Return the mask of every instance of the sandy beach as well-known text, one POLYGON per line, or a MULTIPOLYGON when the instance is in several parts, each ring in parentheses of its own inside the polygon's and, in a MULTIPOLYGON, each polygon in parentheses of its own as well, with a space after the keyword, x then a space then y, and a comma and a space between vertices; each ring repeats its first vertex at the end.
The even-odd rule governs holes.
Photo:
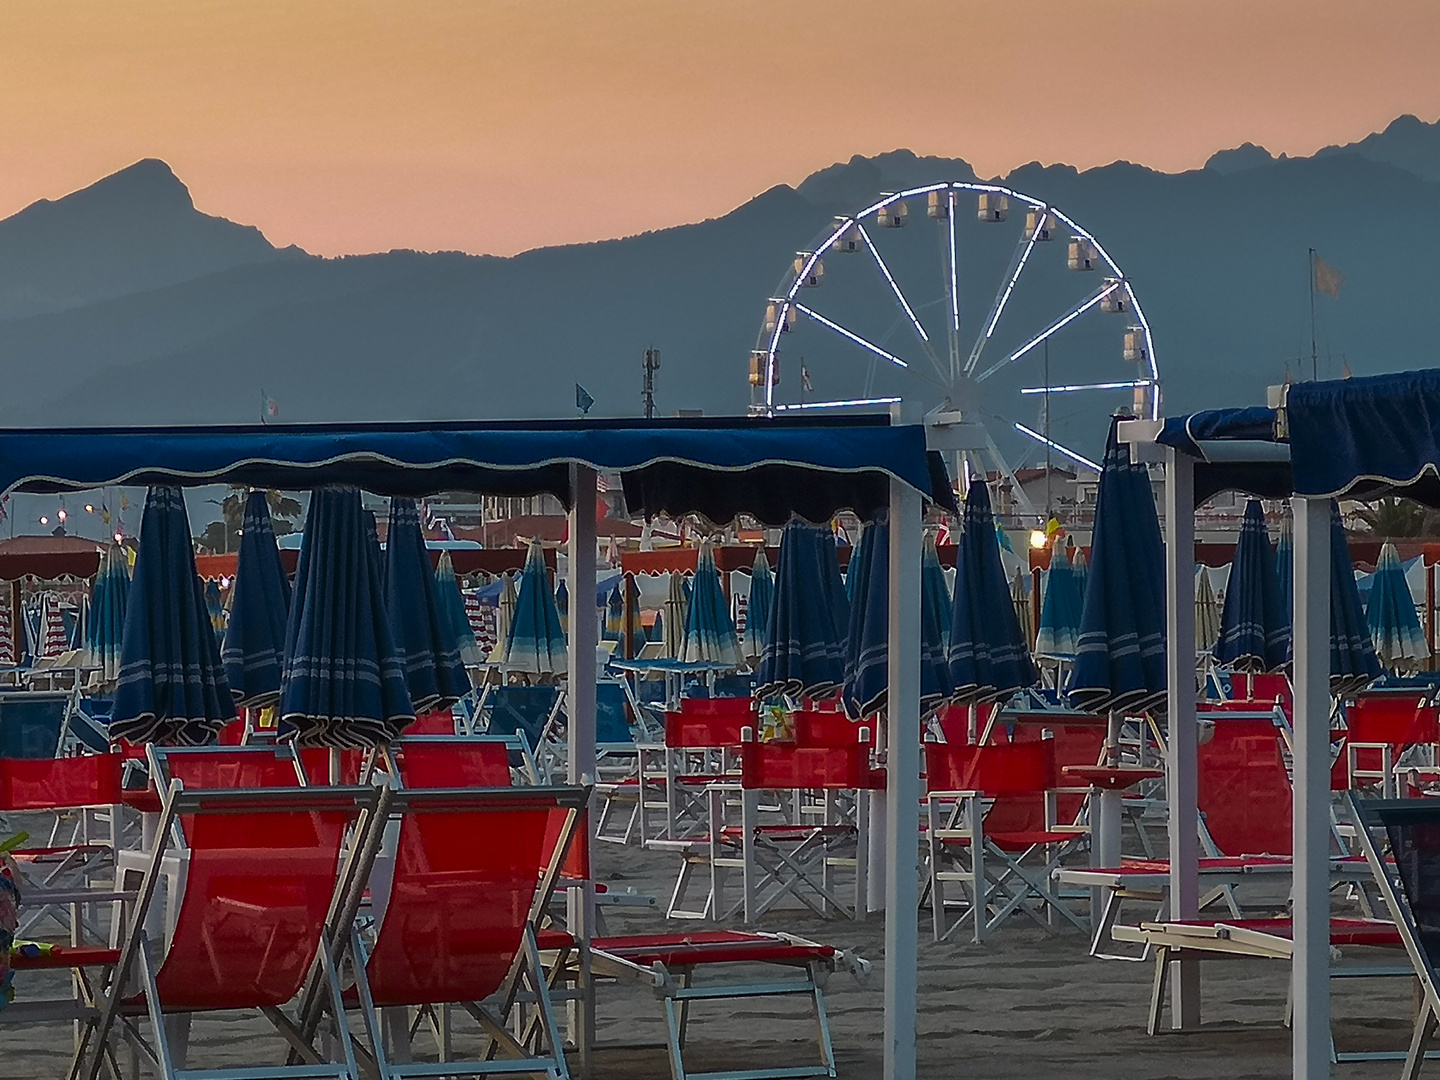
MULTIPOLYGON (((1267 960, 1207 964, 1203 977, 1204 1029, 1147 1037, 1144 1024, 1153 971, 1152 964, 1092 960, 1078 932, 1045 933, 1014 919, 983 945, 930 942, 927 911, 921 928, 919 1046, 921 1076, 1005 1080, 1046 1076, 1086 1078, 1274 1080, 1290 1076, 1289 1033, 1281 1024, 1286 994, 1287 967, 1267 960)), ((879 1076, 882 1055, 883 920, 821 920, 799 908, 773 911, 761 927, 792 932, 859 952, 875 965, 865 985, 838 973, 825 991, 841 1076, 853 1080, 879 1076)), ((724 1002, 694 1014, 686 1063, 692 1069, 757 1067, 782 1060, 809 1060, 814 1048, 799 1000, 778 1005, 724 1002)), ((662 1080, 670 1075, 662 1045, 663 1023, 659 1002, 642 987, 608 984, 600 987, 598 1078, 662 1080)), ((1406 979, 1339 980, 1334 991, 1335 1036, 1340 1050, 1403 1049, 1409 1036, 1413 1006, 1411 981, 1406 979)), ((256 1015, 199 1019, 192 1032, 191 1066, 256 1064, 273 1060, 282 1052, 267 1023, 256 1015)), ((65 1024, 27 1030, 0 1026, 0 1075, 24 1080, 63 1076, 70 1059, 71 1034, 65 1024)), ((600 843, 596 852, 597 874, 614 889, 668 896, 674 855, 600 843)), ((609 916, 609 933, 682 931, 698 924, 666 922, 657 911, 609 916)), ((1399 1062, 1340 1064, 1335 1075, 1351 1080, 1396 1076, 1399 1062)), ((22 976, 17 989, 22 996, 41 993, 56 977, 22 976)), ((1402 955, 1376 951, 1374 963, 1404 963, 1402 955)), ((421 1039, 416 1048, 423 1057, 429 1046, 421 1039)))

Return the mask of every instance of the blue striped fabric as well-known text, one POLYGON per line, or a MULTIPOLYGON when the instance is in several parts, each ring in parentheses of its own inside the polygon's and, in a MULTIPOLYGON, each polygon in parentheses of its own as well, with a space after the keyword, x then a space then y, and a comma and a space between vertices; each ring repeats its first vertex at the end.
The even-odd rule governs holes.
POLYGON ((103 682, 112 682, 118 677, 125 618, 131 582, 129 567, 123 549, 111 544, 107 549, 92 593, 90 609, 86 625, 86 637, 92 663, 100 669, 103 682))
POLYGON ((1398 553, 1393 543, 1386 542, 1382 547, 1374 575, 1366 611, 1367 622, 1378 658, 1384 666, 1396 671, 1413 670, 1430 654, 1398 553))
POLYGON ((220 728, 235 717, 234 705, 221 663, 196 566, 183 493, 178 488, 158 487, 149 490, 142 520, 135 573, 127 606, 119 672, 110 727, 111 738, 131 741, 199 745, 212 741, 220 728))
POLYGON ((460 657, 455 629, 440 597, 414 500, 396 497, 391 503, 386 549, 385 602, 394 643, 404 665, 405 677, 411 701, 418 713, 448 708, 472 689, 460 657))
POLYGON ((540 542, 532 540, 519 581, 514 617, 509 628, 504 662, 511 669, 534 674, 559 674, 567 670, 566 641, 540 542))
POLYGON ((752 569, 750 593, 746 613, 746 641, 749 654, 756 657, 760 655, 767 641, 771 616, 773 610, 775 589, 774 578, 765 551, 762 547, 757 552, 752 569))
POLYGON ((742 662, 739 642, 729 611, 714 555, 713 542, 707 539, 701 543, 697 559, 697 568, 691 583, 691 596, 687 606, 680 660, 687 663, 706 662, 721 667, 739 667, 742 662))
POLYGON ((1045 573, 1044 588, 1035 651, 1037 656, 1053 659, 1073 659, 1077 650, 1080 620, 1083 608, 1082 584, 1075 574, 1067 547, 1058 543, 1053 547, 1049 569, 1045 573))
POLYGON ((768 639, 762 652, 756 675, 756 697, 764 698, 788 695, 820 696, 838 689, 844 681, 845 637, 834 608, 833 580, 828 562, 834 562, 834 542, 829 527, 815 527, 795 519, 784 529, 778 560, 775 601, 769 624, 768 639))
POLYGON ((282 563, 264 491, 253 491, 248 497, 243 517, 235 580, 232 587, 230 617, 221 653, 232 694, 241 707, 262 707, 278 700, 282 678, 286 628, 292 591, 282 563))
POLYGON ((1285 663, 1290 647, 1290 617, 1282 602, 1275 553, 1270 543, 1260 501, 1252 499, 1247 504, 1232 563, 1222 612, 1220 634, 1213 651, 1216 662, 1241 672, 1262 673, 1275 670, 1285 663))

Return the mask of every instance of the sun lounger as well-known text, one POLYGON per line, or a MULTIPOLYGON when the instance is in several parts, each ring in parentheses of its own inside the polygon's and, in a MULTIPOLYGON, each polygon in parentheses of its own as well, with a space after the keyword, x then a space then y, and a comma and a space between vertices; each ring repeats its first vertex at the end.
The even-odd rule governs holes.
POLYGON ((1435 760, 1436 744, 1440 742, 1440 708, 1429 702, 1428 695, 1412 690, 1371 692, 1359 696, 1345 707, 1345 773, 1351 790, 1372 789, 1383 798, 1392 799, 1409 792, 1403 790, 1406 781, 1416 779, 1417 772, 1431 779, 1436 778, 1435 760), (1401 763, 1412 750, 1422 751, 1426 761, 1415 763, 1419 768, 1404 768, 1401 763))
POLYGON ((96 1078, 114 1026, 163 1077, 193 1080, 251 1075, 358 1080, 359 1072, 345 1025, 331 1025, 335 1054, 321 1055, 284 1010, 312 975, 334 1015, 343 1015, 333 943, 345 919, 347 885, 363 872, 369 832, 383 793, 375 787, 303 786, 294 756, 279 748, 167 751, 150 748, 150 762, 162 799, 159 828, 114 965, 105 967, 97 1018, 86 1023, 76 1047, 76 1075, 96 1078), (275 1064, 258 1073, 185 1068, 184 1028, 171 1022, 173 1016, 254 1008, 270 1019, 297 1059, 290 1065, 275 1064), (150 932, 150 906, 157 898, 167 856, 184 860, 168 948, 150 932), (149 1020, 149 1038, 142 1033, 141 1018, 149 1020), (141 993, 129 997, 136 982, 141 993))

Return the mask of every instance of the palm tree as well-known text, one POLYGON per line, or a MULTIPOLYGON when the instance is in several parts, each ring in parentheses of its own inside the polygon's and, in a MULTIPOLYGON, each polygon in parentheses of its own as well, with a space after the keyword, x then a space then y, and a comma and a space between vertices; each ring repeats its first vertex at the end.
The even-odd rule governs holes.
POLYGON ((1411 499, 1399 497, 1386 497, 1356 511, 1355 516, 1364 523, 1370 533, 1383 538, 1408 538, 1433 535, 1440 531, 1440 514, 1411 499))

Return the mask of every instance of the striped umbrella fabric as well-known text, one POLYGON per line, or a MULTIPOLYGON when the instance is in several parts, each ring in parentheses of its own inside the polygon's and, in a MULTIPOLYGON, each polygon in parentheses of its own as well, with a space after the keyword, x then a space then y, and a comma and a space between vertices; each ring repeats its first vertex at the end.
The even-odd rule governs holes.
POLYGON ((217 642, 223 642, 226 626, 226 614, 219 582, 212 579, 205 582, 205 598, 212 629, 216 636, 217 642))
POLYGON ((1198 568, 1195 597, 1196 643, 1197 650, 1203 652, 1211 652, 1219 638, 1221 622, 1217 599, 1210 576, 1208 567, 1202 565, 1198 568))
POLYGON ((787 525, 782 536, 775 579, 775 600, 756 676, 756 697, 769 699, 784 694, 817 697, 832 692, 843 685, 846 647, 845 629, 838 624, 826 559, 834 560, 834 542, 828 530, 796 520, 787 525))
POLYGON ((1081 585, 1072 568, 1069 548, 1057 543, 1052 551, 1049 568, 1045 573, 1040 615, 1035 651, 1037 657, 1059 660, 1073 660, 1078 646, 1079 627, 1083 605, 1081 585))
POLYGON ((864 601, 862 595, 857 602, 857 593, 859 589, 859 579, 864 574, 860 568, 869 566, 870 548, 874 541, 874 531, 866 527, 862 527, 861 535, 857 543, 852 547, 849 564, 844 578, 847 601, 851 604, 864 601))
POLYGON ((662 609, 665 650, 666 656, 671 659, 679 659, 684 651, 685 635, 688 613, 688 603, 684 588, 683 576, 677 572, 671 572, 669 579, 669 586, 667 598, 662 609))
POLYGON ((928 534, 924 540, 922 550, 921 580, 923 593, 939 628, 939 639, 944 647, 948 649, 950 628, 953 620, 953 602, 938 552, 935 537, 928 534))
POLYGON ((740 646, 715 560, 713 542, 707 539, 701 542, 686 616, 680 660, 689 663, 706 663, 721 667, 739 667, 743 662, 740 646))
POLYGON ((290 611, 291 587, 282 563, 265 492, 256 490, 248 495, 243 516, 235 579, 232 585, 230 618, 221 652, 229 685, 239 707, 262 708, 278 700, 282 680, 286 627, 290 611))
MULTIPOLYGON (((888 515, 881 514, 866 526, 852 559, 849 579, 855 583, 855 593, 850 605, 846 650, 845 677, 842 698, 847 713, 856 720, 871 716, 885 707, 888 689, 888 662, 889 540, 888 515)), ((920 693, 922 709, 927 710, 950 696, 953 690, 941 628, 942 611, 937 595, 924 589, 922 568, 920 668, 920 693)))
POLYGON ((1366 612, 1368 625, 1378 660, 1386 667, 1398 672, 1416 669, 1430 654, 1398 553, 1393 543, 1387 541, 1382 547, 1373 580, 1366 612))
POLYGON ((416 718, 406 683, 404 663, 392 635, 381 582, 382 561, 357 488, 331 486, 313 491, 302 538, 287 631, 279 711, 281 723, 292 727, 300 744, 345 747, 375 746, 389 742, 416 718))
MULTIPOLYGON (((0 593, 0 665, 10 666, 19 664, 15 623, 14 622, 11 589, 7 586, 0 593)), ((108 677, 113 679, 113 675, 108 677)))
POLYGON ((496 643, 490 653, 490 662, 499 662, 503 660, 508 644, 511 628, 514 622, 517 604, 517 590, 515 577, 507 571, 502 576, 501 587, 496 606, 496 643))
POLYGON ((1033 648, 1035 637, 1034 621, 1029 592, 1031 587, 1022 568, 1017 567, 1011 581, 1010 591, 1011 601, 1023 640, 1033 648))
POLYGON ((1088 569, 1087 559, 1083 550, 1073 545, 1073 541, 1067 544, 1067 549, 1071 554, 1071 565, 1083 606, 1083 600, 1086 589, 1088 569))
MULTIPOLYGON (((86 634, 90 663, 100 669, 101 681, 109 683, 118 678, 125 616, 130 587, 130 575, 128 561, 119 545, 110 545, 107 549, 93 588, 86 634)), ((0 604, 0 612, 8 626, 9 604, 0 604)))
POLYGON ((391 503, 385 555, 385 605, 396 650, 401 658, 411 702, 418 713, 447 709, 472 689, 459 653, 459 643, 451 611, 442 598, 425 543, 416 504, 413 499, 395 498, 391 503))
POLYGON ((515 614, 509 628, 504 662, 510 669, 539 675, 563 673, 567 668, 566 641, 540 542, 532 540, 523 569, 515 603, 515 614))
POLYGON ((1282 520, 1276 552, 1277 575, 1281 604, 1288 617, 1293 621, 1293 569, 1294 565, 1293 546, 1293 520, 1288 512, 1282 520))
POLYGON ((757 551, 752 569, 750 593, 747 610, 746 631, 746 653, 753 658, 759 658, 766 643, 774 602, 775 582, 764 548, 757 551))
POLYGON ((1067 689, 1071 706, 1093 712, 1128 709, 1143 711, 1163 709, 1166 700, 1164 566, 1163 543, 1146 466, 1131 461, 1128 445, 1119 441, 1113 420, 1099 482, 1090 557, 1076 657, 1067 689))
POLYGON ((975 704, 1004 699, 1039 680, 1016 614, 1002 564, 987 486, 982 478, 971 482, 963 513, 963 530, 957 551, 954 608, 948 655, 954 700, 958 703, 975 704))
POLYGON ((156 487, 149 489, 141 523, 138 554, 127 604, 110 730, 112 739, 193 745, 211 742, 220 728, 235 717, 235 707, 220 659, 195 562, 189 524, 182 492, 178 488, 156 487))
POLYGON ((65 625, 62 600, 56 592, 45 592, 41 598, 41 620, 42 634, 39 653, 40 657, 49 659, 58 657, 69 649, 70 636, 65 625))
MULTIPOLYGON (((441 550, 435 574, 437 593, 462 663, 469 666, 479 665, 483 659, 470 611, 471 600, 463 594, 448 551, 441 550)), ((473 603, 477 615, 480 607, 477 597, 473 603)))
POLYGON ((1258 500, 1251 499, 1247 503, 1227 585, 1220 623, 1220 632, 1213 651, 1216 662, 1241 673, 1262 673, 1275 670, 1285 663, 1290 649, 1290 619, 1281 600, 1279 580, 1262 508, 1258 500))
POLYGON ((625 611, 624 583, 623 578, 610 591, 605 603, 605 618, 602 633, 603 640, 621 641, 624 634, 625 611))
POLYGON ((850 610, 850 603, 846 592, 844 576, 839 565, 839 541, 834 529, 825 530, 826 535, 822 534, 822 540, 827 541, 820 544, 821 560, 829 590, 831 615, 835 623, 837 640, 844 641, 848 630, 850 610))
POLYGON ((647 641, 642 615, 642 602, 638 584, 633 573, 625 573, 621 581, 623 592, 621 635, 622 639, 628 638, 631 656, 638 656, 647 641))

